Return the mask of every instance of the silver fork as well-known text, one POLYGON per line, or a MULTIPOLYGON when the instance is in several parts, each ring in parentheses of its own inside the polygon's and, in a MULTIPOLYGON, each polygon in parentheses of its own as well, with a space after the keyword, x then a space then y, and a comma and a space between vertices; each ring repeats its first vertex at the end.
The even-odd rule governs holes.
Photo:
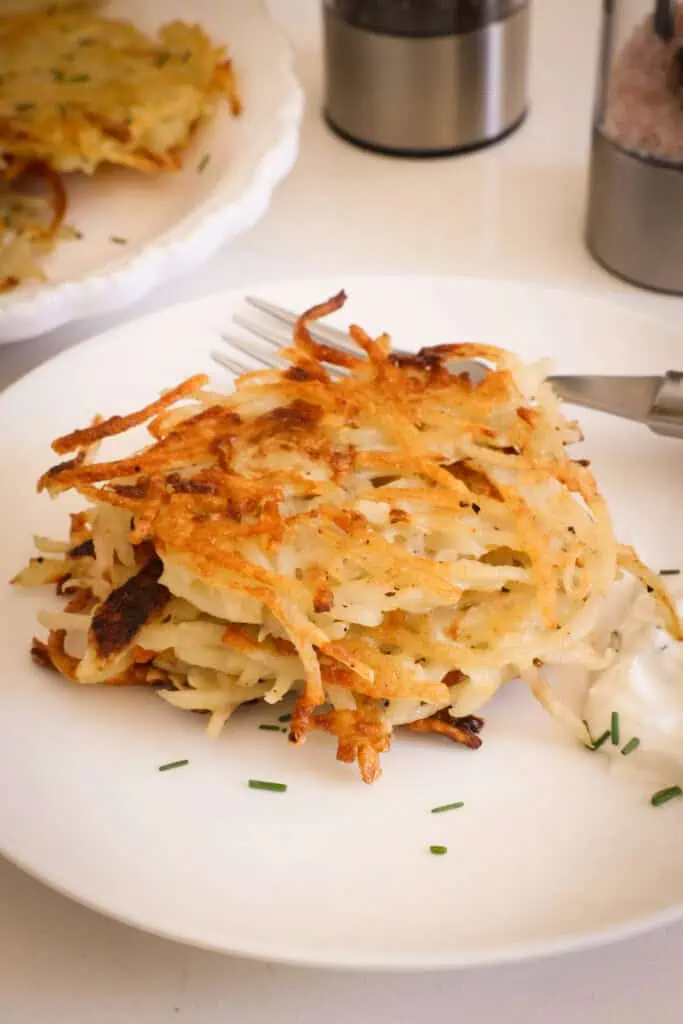
MULTIPOLYGON (((641 423, 657 434, 683 439, 683 373, 673 370, 658 376, 590 375, 556 375, 548 378, 557 394, 564 402, 607 413, 641 423)), ((249 360, 269 368, 283 367, 289 365, 277 355, 277 349, 291 342, 291 331, 298 314, 255 296, 245 296, 245 302, 262 316, 258 320, 235 314, 232 322, 252 336, 246 339, 234 334, 222 334, 223 339, 248 359, 217 351, 211 353, 213 359, 234 373, 239 374, 257 369, 249 360)), ((317 323, 307 325, 314 340, 358 357, 363 355, 349 340, 345 332, 325 324, 317 323)), ((475 383, 483 377, 488 367, 476 360, 451 361, 453 371, 468 374, 475 383)), ((349 372, 341 367, 325 364, 331 375, 338 376, 349 372)), ((394 350, 398 354, 409 354, 394 350)))

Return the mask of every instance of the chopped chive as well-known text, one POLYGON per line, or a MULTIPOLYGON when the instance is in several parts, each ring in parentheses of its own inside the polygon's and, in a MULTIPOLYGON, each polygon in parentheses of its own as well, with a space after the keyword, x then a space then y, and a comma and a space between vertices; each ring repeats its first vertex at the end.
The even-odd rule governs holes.
POLYGON ((211 158, 211 154, 206 152, 201 159, 198 165, 197 169, 198 173, 202 173, 205 170, 209 163, 211 158))
POLYGON ((54 81, 63 82, 65 77, 65 74, 63 70, 59 68, 51 68, 50 72, 54 81))
POLYGON ((162 67, 171 59, 171 54, 167 52, 163 52, 156 55, 155 59, 155 63, 157 67, 162 67))
POLYGON ((87 74, 72 75, 67 81, 70 83, 77 84, 86 83, 91 80, 91 76, 87 74))
POLYGON ((445 812, 456 809, 462 808, 464 804, 463 800, 447 804, 438 806, 431 809, 432 814, 445 812))
POLYGON ((594 745, 594 739, 591 732, 588 721, 585 718, 581 721, 585 728, 587 734, 589 738, 589 743, 585 745, 589 748, 587 749, 592 749, 594 745))
POLYGON ((81 231, 77 229, 73 229, 73 237, 77 240, 82 240, 84 236, 82 232, 81 231))
POLYGON ((162 772, 180 767, 185 766, 189 764, 189 759, 182 759, 176 761, 167 763, 162 765, 158 767, 158 771, 162 772))
POLYGON ((259 725, 259 729, 265 731, 273 731, 280 732, 280 727, 275 724, 269 724, 265 723, 259 725))
POLYGON ((674 785, 660 790, 653 794, 650 801, 653 806, 659 806, 673 799, 683 795, 683 790, 679 785, 674 785))
POLYGON ((634 736, 627 742, 621 750, 621 754, 624 756, 627 756, 637 749, 640 745, 640 741, 638 737, 634 736))
POLYGON ((110 236, 110 242, 115 243, 113 244, 123 245, 127 244, 127 239, 120 236, 110 236))
POLYGON ((448 850, 447 846, 439 845, 429 845, 429 852, 433 855, 441 856, 447 854, 448 850))
POLYGON ((679 569, 663 569, 659 571, 659 576, 669 576, 676 575, 680 574, 681 570, 679 569))
POLYGON ((599 749, 610 737, 611 732, 608 728, 601 736, 594 740, 592 744, 588 749, 595 751, 599 749))
POLYGON ((265 790, 275 792, 285 792, 287 789, 287 785, 282 783, 252 779, 248 779, 248 784, 249 788, 260 790, 265 790))
POLYGON ((611 716, 610 733, 611 743, 616 746, 618 746, 620 741, 620 732, 619 713, 616 711, 612 711, 611 716))
POLYGON ((291 721, 292 717, 291 713, 287 713, 280 716, 279 715, 278 721, 283 723, 291 721))
POLYGON ((31 102, 23 102, 15 104, 15 111, 19 113, 27 112, 35 107, 35 103, 31 102))

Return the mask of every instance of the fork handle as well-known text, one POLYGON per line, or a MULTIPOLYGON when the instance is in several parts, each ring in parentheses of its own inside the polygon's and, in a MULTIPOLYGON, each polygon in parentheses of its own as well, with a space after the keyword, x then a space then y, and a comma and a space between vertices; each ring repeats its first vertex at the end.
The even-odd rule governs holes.
POLYGON ((656 395, 647 420, 649 428, 657 434, 683 439, 683 373, 676 371, 668 371, 662 379, 662 383, 656 395))

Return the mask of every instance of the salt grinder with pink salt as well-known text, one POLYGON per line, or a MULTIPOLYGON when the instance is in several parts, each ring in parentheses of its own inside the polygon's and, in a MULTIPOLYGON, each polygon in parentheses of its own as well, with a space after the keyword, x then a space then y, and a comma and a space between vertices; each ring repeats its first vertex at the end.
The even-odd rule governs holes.
POLYGON ((603 0, 603 23, 591 158, 586 242, 595 259, 612 272, 637 285, 664 292, 683 295, 683 0, 603 0))

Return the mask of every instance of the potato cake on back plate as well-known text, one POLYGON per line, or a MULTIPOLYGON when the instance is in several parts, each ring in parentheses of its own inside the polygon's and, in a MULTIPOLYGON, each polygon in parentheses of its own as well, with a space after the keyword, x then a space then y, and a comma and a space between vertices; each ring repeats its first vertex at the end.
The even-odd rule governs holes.
POLYGON ((126 21, 102 16, 89 4, 77 4, 0 17, 0 157, 41 162, 56 171, 93 173, 102 163, 123 165, 148 173, 180 168, 182 156, 198 124, 213 114, 221 97, 227 97, 235 114, 240 107, 233 70, 222 46, 215 46, 201 27, 176 21, 164 25, 155 37, 148 36, 126 21))

